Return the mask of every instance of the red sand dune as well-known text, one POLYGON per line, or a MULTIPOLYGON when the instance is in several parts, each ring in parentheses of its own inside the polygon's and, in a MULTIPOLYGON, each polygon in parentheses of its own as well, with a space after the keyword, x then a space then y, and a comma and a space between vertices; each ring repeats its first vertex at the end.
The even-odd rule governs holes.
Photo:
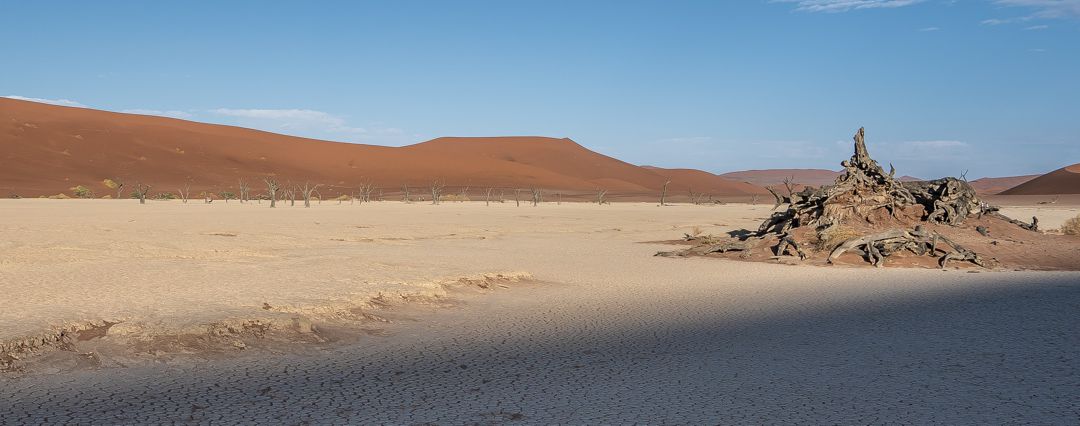
POLYGON ((1005 191, 1001 192, 1001 195, 1043 195, 1066 194, 1080 194, 1080 162, 1037 177, 1005 191))
POLYGON ((1040 175, 1026 175, 1022 176, 1002 177, 985 177, 968 182, 978 194, 993 195, 998 194, 1011 188, 1029 181, 1040 175))
POLYGON ((672 189, 693 186, 695 190, 726 197, 766 193, 763 188, 726 180, 701 171, 667 171, 636 166, 589 150, 571 140, 539 137, 440 138, 402 148, 331 142, 281 135, 243 128, 156 117, 50 105, 0 98, 0 196, 16 195, 28 197, 66 193, 75 185, 85 185, 101 195, 113 193, 101 184, 106 177, 131 183, 141 181, 155 186, 152 192, 173 191, 189 183, 193 195, 205 190, 216 192, 226 190, 236 192, 238 178, 247 179, 258 192, 262 188, 261 178, 272 174, 282 181, 324 183, 323 196, 350 193, 363 182, 369 182, 396 193, 404 183, 414 187, 430 186, 437 179, 449 187, 470 186, 476 194, 484 187, 527 188, 588 193, 604 188, 614 195, 655 194, 666 180, 672 179, 672 189))

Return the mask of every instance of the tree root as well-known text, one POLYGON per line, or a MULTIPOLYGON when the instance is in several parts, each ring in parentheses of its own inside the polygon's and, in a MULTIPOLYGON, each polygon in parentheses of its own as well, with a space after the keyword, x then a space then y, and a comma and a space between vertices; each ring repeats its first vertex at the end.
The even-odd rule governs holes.
POLYGON ((937 257, 939 251, 945 252, 938 261, 940 267, 944 269, 950 260, 969 261, 981 267, 992 268, 990 262, 983 259, 975 252, 965 248, 946 237, 936 232, 923 230, 921 226, 916 226, 915 230, 894 229, 870 235, 849 239, 834 249, 830 254, 827 261, 831 264, 842 254, 849 251, 860 254, 869 262, 877 267, 883 266, 887 257, 893 254, 906 250, 918 255, 928 255, 937 257), (943 251, 939 245, 940 241, 950 247, 952 251, 943 251))

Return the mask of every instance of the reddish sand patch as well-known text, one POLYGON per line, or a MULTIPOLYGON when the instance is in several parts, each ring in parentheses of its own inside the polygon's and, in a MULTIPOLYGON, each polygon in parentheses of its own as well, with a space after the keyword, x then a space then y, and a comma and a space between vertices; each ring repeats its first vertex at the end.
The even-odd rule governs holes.
MULTIPOLYGON (((964 224, 955 227, 946 225, 920 223, 925 229, 936 232, 977 253, 984 259, 990 261, 994 269, 1021 270, 1080 270, 1080 238, 1073 236, 1046 234, 1026 230, 997 217, 986 216, 982 218, 969 218, 964 224), (988 236, 981 235, 976 228, 981 226, 988 229, 988 236)), ((778 245, 778 236, 771 235, 747 252, 731 251, 724 253, 709 253, 705 257, 719 257, 749 261, 826 266, 832 247, 816 248, 817 236, 811 227, 793 229, 793 236, 807 255, 807 259, 800 261, 795 256, 778 256, 772 251, 778 245)), ((938 261, 943 253, 939 252, 936 256, 920 256, 906 251, 893 254, 886 259, 885 267, 940 268, 938 261)), ((889 228, 901 228, 910 227, 898 222, 885 226, 862 223, 847 226, 857 235, 864 235, 882 231, 889 228)), ((849 252, 840 256, 833 264, 860 267, 874 267, 859 255, 849 252)), ((982 270, 971 262, 955 260, 948 263, 949 268, 982 270)), ((673 243, 697 245, 697 241, 673 243)))

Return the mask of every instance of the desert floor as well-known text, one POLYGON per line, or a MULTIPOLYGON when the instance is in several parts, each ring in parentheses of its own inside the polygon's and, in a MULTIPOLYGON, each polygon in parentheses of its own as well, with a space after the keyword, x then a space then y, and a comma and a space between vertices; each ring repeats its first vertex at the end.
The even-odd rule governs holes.
MULTIPOLYGON (((25 360, 27 369, 0 374, 0 423, 144 423, 165 421, 307 423, 716 423, 1074 423, 1080 421, 1080 272, 1045 272, 789 266, 700 258, 672 259, 651 256, 697 225, 707 234, 756 227, 771 205, 659 206, 652 204, 485 205, 481 203, 407 204, 395 202, 268 208, 268 204, 149 202, 145 206, 129 200, 0 200, 0 343, 117 321, 104 335, 83 334, 25 360), (269 333, 261 345, 246 324, 269 333), (304 320, 315 324, 316 333, 299 333, 304 320)), ((1056 228, 1080 209, 1069 205, 1005 207, 1005 214, 1020 218, 1039 215, 1043 229, 1056 228)))

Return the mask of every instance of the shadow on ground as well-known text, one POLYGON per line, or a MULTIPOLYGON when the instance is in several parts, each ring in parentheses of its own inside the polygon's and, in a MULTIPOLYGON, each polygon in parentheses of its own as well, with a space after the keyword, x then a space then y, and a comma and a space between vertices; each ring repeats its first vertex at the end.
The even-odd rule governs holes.
POLYGON ((110 423, 164 421, 251 420, 279 423, 624 423, 633 421, 651 423, 1004 423, 1075 424, 1080 421, 1080 282, 1058 278, 1004 283, 1005 278, 990 278, 984 287, 926 297, 840 303, 792 314, 771 314, 736 320, 703 304, 673 314, 660 307, 636 323, 591 314, 549 321, 515 320, 516 307, 504 307, 501 329, 477 327, 476 333, 354 346, 315 356, 226 363, 185 371, 146 372, 118 370, 69 378, 53 377, 31 386, 0 389, 0 417, 3 423, 28 421, 110 423))

